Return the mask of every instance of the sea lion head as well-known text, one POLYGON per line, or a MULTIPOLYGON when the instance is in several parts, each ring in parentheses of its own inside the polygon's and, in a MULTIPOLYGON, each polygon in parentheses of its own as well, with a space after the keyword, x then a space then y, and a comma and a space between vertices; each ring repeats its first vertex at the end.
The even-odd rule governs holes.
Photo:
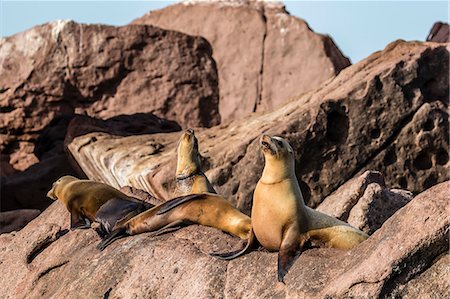
POLYGON ((180 138, 177 151, 178 155, 177 171, 176 172, 177 175, 190 175, 194 173, 199 171, 200 167, 200 161, 198 147, 198 141, 194 133, 194 130, 190 128, 185 131, 180 138))
POLYGON ((60 178, 53 183, 52 188, 48 191, 47 196, 53 200, 58 200, 58 195, 60 194, 60 190, 69 182, 71 182, 78 179, 72 176, 67 175, 67 176, 60 177, 60 178))
POLYGON ((294 152, 290 144, 284 139, 280 137, 276 136, 271 136, 263 134, 260 139, 260 146, 263 153, 266 161, 263 173, 263 181, 270 183, 276 182, 293 175, 295 170, 295 165, 294 152))
POLYGON ((263 134, 260 139, 260 145, 263 152, 266 160, 274 160, 272 159, 281 160, 289 160, 294 159, 294 152, 290 144, 284 139, 280 137, 276 136, 271 136, 263 134))

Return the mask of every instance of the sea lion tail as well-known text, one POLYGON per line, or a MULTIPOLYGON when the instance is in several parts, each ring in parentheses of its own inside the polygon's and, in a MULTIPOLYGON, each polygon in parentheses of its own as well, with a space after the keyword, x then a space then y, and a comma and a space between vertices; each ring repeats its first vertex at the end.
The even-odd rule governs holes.
POLYGON ((125 227, 121 227, 113 231, 104 239, 97 245, 97 249, 101 251, 102 251, 108 246, 118 239, 125 237, 130 235, 125 227))

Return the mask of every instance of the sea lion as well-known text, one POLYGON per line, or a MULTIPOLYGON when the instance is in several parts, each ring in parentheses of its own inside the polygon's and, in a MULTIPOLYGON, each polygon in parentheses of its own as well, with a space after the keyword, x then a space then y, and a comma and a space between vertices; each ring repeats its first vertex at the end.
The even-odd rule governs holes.
POLYGON ((251 228, 251 221, 249 217, 232 206, 229 201, 216 194, 206 193, 202 194, 193 194, 172 199, 140 214, 127 221, 121 221, 117 223, 112 233, 101 242, 97 247, 101 251, 117 239, 127 236, 134 235, 146 232, 153 232, 153 235, 159 235, 174 227, 191 224, 193 223, 217 228, 223 231, 244 239, 248 238, 251 228))
POLYGON ((217 193, 201 169, 200 155, 198 149, 198 142, 193 129, 187 129, 180 138, 177 150, 177 152, 176 186, 173 195, 177 197, 184 195, 206 193, 217 193))
POLYGON ((98 221, 101 225, 97 231, 101 237, 110 232, 116 223, 121 220, 127 220, 136 215, 154 206, 153 205, 135 198, 131 197, 108 185, 90 180, 81 180, 72 176, 63 176, 53 183, 52 188, 48 191, 47 196, 54 200, 59 200, 63 203, 70 213, 71 217, 70 228, 73 229, 89 228, 91 222, 98 221))
POLYGON ((249 252, 255 239, 263 246, 270 251, 278 251, 278 281, 284 282, 284 277, 295 259, 301 253, 304 243, 309 240, 316 241, 330 247, 345 249, 350 249, 368 238, 368 235, 344 222, 323 213, 314 210, 306 206, 295 174, 295 163, 293 150, 289 143, 282 138, 263 135, 260 140, 260 145, 265 158, 265 166, 261 177, 254 191, 252 211, 251 215, 252 221, 252 232, 246 247, 242 251, 212 255, 224 259, 232 259, 249 252))

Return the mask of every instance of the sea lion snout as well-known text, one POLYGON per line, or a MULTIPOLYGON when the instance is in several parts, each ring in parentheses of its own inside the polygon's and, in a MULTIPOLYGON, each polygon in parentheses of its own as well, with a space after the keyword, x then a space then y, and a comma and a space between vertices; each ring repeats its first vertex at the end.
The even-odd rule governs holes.
POLYGON ((195 137, 195 133, 193 129, 191 128, 188 129, 184 131, 186 132, 184 132, 182 137, 185 139, 191 140, 190 139, 194 137, 195 137))
POLYGON ((275 145, 271 136, 264 134, 263 134, 260 139, 260 145, 263 152, 264 153, 268 153, 272 155, 276 155, 277 154, 277 150, 276 145, 275 145))
POLYGON ((48 191, 47 196, 47 197, 53 200, 57 200, 57 199, 54 193, 54 187, 53 187, 48 191))

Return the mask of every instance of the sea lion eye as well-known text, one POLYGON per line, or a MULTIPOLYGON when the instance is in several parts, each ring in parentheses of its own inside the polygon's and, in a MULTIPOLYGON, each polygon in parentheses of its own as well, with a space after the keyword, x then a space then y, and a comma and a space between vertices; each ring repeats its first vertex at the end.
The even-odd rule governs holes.
POLYGON ((277 142, 280 148, 283 148, 283 142, 279 140, 277 140, 277 142))

